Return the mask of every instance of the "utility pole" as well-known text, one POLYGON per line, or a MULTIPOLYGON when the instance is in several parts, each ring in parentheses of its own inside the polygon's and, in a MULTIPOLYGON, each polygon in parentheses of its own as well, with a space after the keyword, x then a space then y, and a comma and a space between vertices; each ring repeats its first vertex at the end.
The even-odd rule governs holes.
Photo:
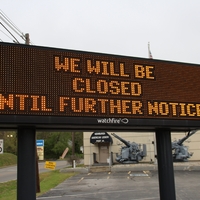
POLYGON ((72 166, 74 169, 76 165, 75 160, 75 132, 72 132, 72 166))
MULTIPOLYGON (((36 193, 40 193, 41 191, 40 187, 39 174, 38 159, 37 151, 36 140, 35 142, 35 154, 36 154, 35 158, 36 172, 36 181, 35 179, 36 187, 36 193)), ((25 36, 25 43, 26 45, 30 45, 30 40, 29 33, 26 33, 25 36)))
POLYGON ((74 160, 75 154, 75 132, 72 132, 72 154, 74 160))
POLYGON ((25 44, 29 45, 30 44, 30 40, 29 33, 26 33, 25 36, 25 44))

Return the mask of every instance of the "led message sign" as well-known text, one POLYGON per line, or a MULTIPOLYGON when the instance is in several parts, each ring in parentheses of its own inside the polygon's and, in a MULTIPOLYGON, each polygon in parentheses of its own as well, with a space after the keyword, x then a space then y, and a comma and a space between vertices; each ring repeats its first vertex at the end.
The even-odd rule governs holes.
POLYGON ((200 119, 200 81, 199 77, 200 73, 200 66, 198 65, 138 58, 96 53, 31 46, 2 43, 0 43, 0 114, 7 115, 51 116, 86 117, 110 117, 134 119, 194 119, 200 119))

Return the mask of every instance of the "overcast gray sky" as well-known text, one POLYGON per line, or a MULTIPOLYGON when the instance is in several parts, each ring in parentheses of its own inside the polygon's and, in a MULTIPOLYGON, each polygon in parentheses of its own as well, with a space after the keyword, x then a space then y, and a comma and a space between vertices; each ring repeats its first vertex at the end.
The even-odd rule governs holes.
MULTIPOLYGON (((19 29, 24 33, 29 33, 31 41, 34 45, 61 48, 113 54, 130 56, 148 58, 148 42, 150 42, 151 53, 154 59, 166 60, 200 64, 200 0, 194 0, 190 1, 188 0, 1 0, 0 8, 19 29)), ((7 33, 4 28, 0 25, 0 39, 6 42, 13 42, 3 33, 7 33)), ((25 43, 21 39, 20 42, 25 43)))

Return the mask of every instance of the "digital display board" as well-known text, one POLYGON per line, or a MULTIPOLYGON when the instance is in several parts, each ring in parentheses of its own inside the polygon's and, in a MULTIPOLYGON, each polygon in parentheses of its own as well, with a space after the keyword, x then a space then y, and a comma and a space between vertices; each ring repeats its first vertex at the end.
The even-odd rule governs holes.
POLYGON ((125 124, 127 119, 172 119, 187 120, 200 119, 200 81, 199 77, 200 73, 200 65, 182 63, 115 55, 51 48, 24 45, 4 43, 0 43, 0 115, 48 116, 73 117, 94 117, 100 120, 123 118, 125 124))

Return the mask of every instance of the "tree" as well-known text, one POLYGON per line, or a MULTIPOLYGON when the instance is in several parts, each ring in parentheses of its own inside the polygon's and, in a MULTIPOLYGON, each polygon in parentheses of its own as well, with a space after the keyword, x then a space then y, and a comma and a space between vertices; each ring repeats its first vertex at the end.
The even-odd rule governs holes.
POLYGON ((17 135, 16 131, 1 131, 0 134, 0 139, 3 139, 4 141, 4 152, 11 153, 17 155, 17 135))
MULTIPOLYGON (((68 147, 69 150, 67 155, 72 155, 72 132, 67 132, 61 131, 63 132, 56 132, 42 131, 38 132, 37 133, 37 139, 41 139, 44 140, 44 154, 45 158, 58 159, 62 154, 64 150, 68 147)), ((11 153, 17 155, 17 132, 15 131, 1 131, 0 134, 0 139, 4 139, 4 152, 11 153)), ((84 145, 83 144, 83 133, 81 132, 74 132, 74 153, 76 154, 81 154, 80 147, 84 145)))
MULTIPOLYGON (((37 132, 37 139, 44 139, 44 148, 45 158, 48 158, 57 159, 62 155, 63 151, 67 148, 69 148, 68 155, 71 155, 72 153, 72 141, 71 132, 37 132)), ((84 145, 83 144, 83 134, 78 132, 76 132, 75 135, 75 153, 80 153, 80 146, 84 145)))
POLYGON ((80 149, 81 146, 82 148, 83 144, 83 132, 75 132, 75 153, 79 154, 82 153, 80 149))

